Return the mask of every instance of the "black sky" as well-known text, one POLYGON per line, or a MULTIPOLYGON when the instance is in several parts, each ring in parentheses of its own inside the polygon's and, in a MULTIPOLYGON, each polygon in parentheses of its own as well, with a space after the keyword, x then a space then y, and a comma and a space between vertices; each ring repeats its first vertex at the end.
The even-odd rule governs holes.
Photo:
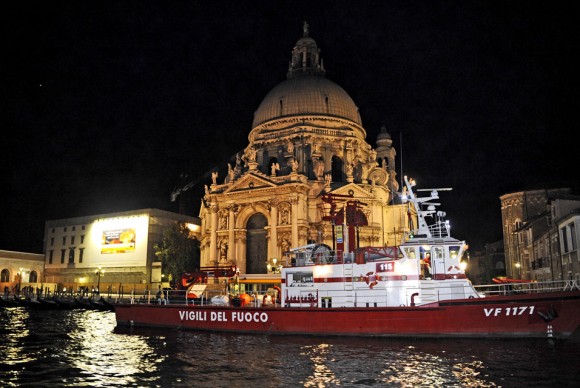
POLYGON ((151 207, 177 211, 177 203, 169 199, 183 172, 193 180, 216 166, 224 166, 229 158, 247 145, 253 114, 266 94, 284 79, 292 47, 301 36, 303 19, 308 21, 323 58, 328 78, 345 88, 358 106, 372 146, 383 122, 394 139, 399 174, 402 160, 403 174, 415 177, 421 188, 454 187, 452 192, 442 194, 442 204, 452 223, 454 235, 476 247, 501 239, 500 196, 517 190, 570 186, 580 195, 577 148, 579 100, 578 21, 580 15, 572 2, 468 1, 62 1, 38 2, 14 1, 0 4, 2 54, 0 58, 2 153, 2 201, 0 205, 0 249, 41 253, 44 223, 48 220, 151 207))

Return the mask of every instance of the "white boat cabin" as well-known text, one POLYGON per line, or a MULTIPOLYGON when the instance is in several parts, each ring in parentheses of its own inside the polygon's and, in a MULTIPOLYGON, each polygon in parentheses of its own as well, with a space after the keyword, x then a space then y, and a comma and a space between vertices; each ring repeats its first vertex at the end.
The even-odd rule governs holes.
POLYGON ((295 248, 288 253, 290 266, 282 268, 281 304, 285 307, 382 307, 421 306, 445 300, 483 297, 475 291, 465 274, 464 258, 466 243, 450 237, 448 224, 442 220, 445 214, 434 210, 434 203, 426 202, 438 198, 437 191, 433 190, 428 198, 416 198, 412 191, 412 186, 405 178, 409 200, 417 211, 418 227, 404 243, 397 247, 364 247, 344 255, 336 254, 325 244, 311 244, 295 248), (436 215, 437 219, 433 225, 428 226, 424 217, 436 215), (429 206, 426 210, 422 210, 422 204, 429 206))

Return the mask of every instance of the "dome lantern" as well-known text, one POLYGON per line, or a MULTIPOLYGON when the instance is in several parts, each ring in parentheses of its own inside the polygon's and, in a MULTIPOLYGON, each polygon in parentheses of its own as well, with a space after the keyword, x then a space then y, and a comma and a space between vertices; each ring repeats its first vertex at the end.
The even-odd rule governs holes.
POLYGON ((292 51, 292 55, 287 76, 288 79, 300 74, 316 74, 324 76, 325 72, 320 55, 320 50, 317 46, 316 42, 309 35, 309 25, 305 20, 303 27, 303 36, 297 42, 292 51))

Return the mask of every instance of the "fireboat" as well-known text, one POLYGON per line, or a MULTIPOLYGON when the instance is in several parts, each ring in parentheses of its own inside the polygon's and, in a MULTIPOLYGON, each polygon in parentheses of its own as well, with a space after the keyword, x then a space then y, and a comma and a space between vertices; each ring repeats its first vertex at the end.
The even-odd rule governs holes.
POLYGON ((276 335, 292 334, 315 335, 406 337, 567 338, 578 332, 580 325, 580 285, 575 281, 500 283, 484 286, 474 286, 466 275, 466 243, 451 236, 445 213, 437 210, 438 190, 428 190, 429 196, 418 197, 413 190, 414 181, 406 178, 402 197, 416 217, 418 223, 398 246, 366 247, 342 254, 323 244, 309 244, 291 249, 286 255, 286 265, 280 269, 277 279, 279 286, 274 286, 264 295, 243 294, 233 298, 226 294, 212 295, 206 284, 192 283, 183 293, 141 303, 134 301, 119 301, 113 305, 118 325, 145 326, 276 335))

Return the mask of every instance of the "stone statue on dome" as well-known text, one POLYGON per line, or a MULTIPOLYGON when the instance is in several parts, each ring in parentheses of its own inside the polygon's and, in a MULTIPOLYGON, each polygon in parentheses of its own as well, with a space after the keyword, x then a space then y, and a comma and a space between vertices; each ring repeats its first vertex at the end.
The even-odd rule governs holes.
POLYGON ((290 163, 292 172, 295 173, 298 171, 299 166, 299 162, 295 159, 293 158, 290 163))
POLYGON ((243 160, 247 163, 251 163, 256 162, 257 151, 256 150, 254 147, 249 147, 246 151, 243 157, 243 160))
POLYGON ((234 171, 230 163, 228 163, 228 173, 226 177, 225 182, 226 183, 232 182, 234 179, 234 171))
POLYGON ((369 161, 374 164, 376 161, 377 154, 376 150, 375 150, 371 148, 369 152, 369 161))
POLYGON ((324 161, 320 158, 314 158, 313 161, 313 166, 315 175, 317 179, 321 179, 323 177, 325 165, 324 167, 324 161))

